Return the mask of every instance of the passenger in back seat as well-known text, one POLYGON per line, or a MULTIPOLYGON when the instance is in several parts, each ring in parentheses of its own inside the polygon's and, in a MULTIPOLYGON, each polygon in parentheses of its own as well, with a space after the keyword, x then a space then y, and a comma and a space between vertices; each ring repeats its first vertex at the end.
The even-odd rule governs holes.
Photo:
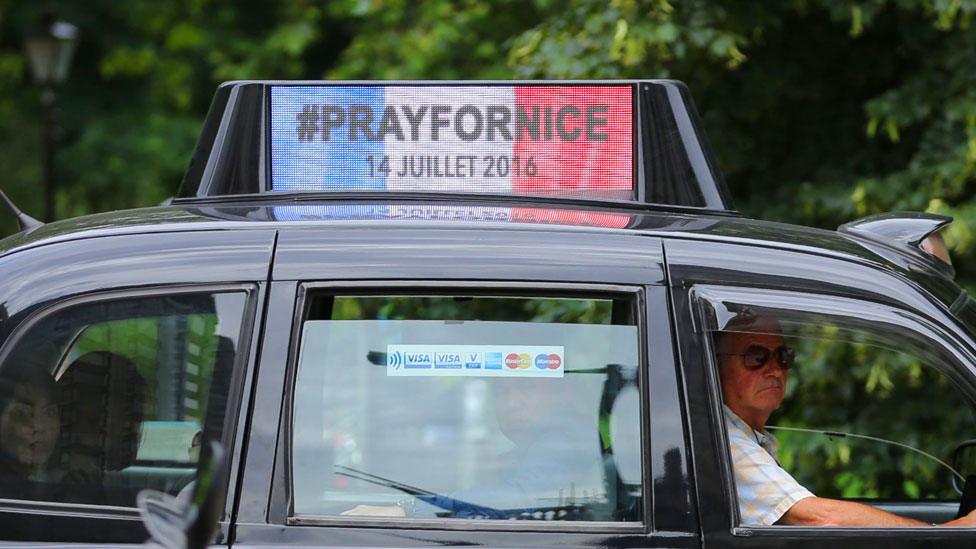
POLYGON ((0 374, 0 498, 12 498, 38 500, 52 499, 57 486, 57 474, 48 467, 57 445, 60 433, 60 413, 57 402, 57 391, 52 378, 44 372, 34 374, 29 371, 13 371, 8 369, 0 374))
POLYGON ((132 506, 135 502, 135 493, 140 486, 130 487, 106 480, 114 473, 134 464, 140 438, 146 395, 146 384, 131 360, 119 354, 105 351, 96 351, 84 354, 70 364, 58 382, 62 397, 63 435, 62 466, 66 472, 65 482, 72 488, 69 498, 75 502, 132 506))

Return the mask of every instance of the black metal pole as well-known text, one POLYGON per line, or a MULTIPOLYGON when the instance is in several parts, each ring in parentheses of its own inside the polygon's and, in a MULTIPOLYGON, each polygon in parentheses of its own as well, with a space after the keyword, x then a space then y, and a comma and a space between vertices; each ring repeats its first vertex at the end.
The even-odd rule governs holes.
POLYGON ((56 208, 55 204, 56 184, 55 166, 58 141, 60 137, 59 117, 56 90, 52 85, 46 85, 43 90, 41 96, 41 102, 44 109, 42 167, 43 171, 42 175, 45 192, 45 222, 50 222, 56 219, 56 208))

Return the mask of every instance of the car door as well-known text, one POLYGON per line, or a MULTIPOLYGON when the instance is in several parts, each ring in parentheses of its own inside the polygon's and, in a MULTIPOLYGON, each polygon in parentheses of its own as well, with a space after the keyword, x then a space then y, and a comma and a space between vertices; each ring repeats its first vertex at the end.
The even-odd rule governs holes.
POLYGON ((870 266, 784 250, 756 249, 740 245, 686 241, 667 242, 674 306, 682 368, 689 392, 706 398, 688 398, 688 420, 693 434, 697 494, 705 544, 740 547, 812 546, 834 543, 863 548, 883 543, 895 546, 971 546, 976 534, 971 528, 937 528, 929 525, 953 519, 959 507, 959 494, 954 488, 951 456, 956 445, 976 435, 976 370, 972 342, 956 321, 903 280, 870 266), (723 411, 722 367, 726 338, 744 333, 782 342, 796 358, 786 375, 785 397, 766 425, 779 441, 777 463, 813 495, 864 504, 921 522, 918 526, 898 528, 805 527, 768 524, 771 516, 744 503, 752 496, 738 487, 752 481, 735 468, 730 450, 733 438, 729 411, 723 411))
POLYGON ((470 229, 418 226, 399 229, 335 227, 283 231, 277 249, 268 318, 234 547, 278 547, 296 543, 327 546, 399 546, 468 545, 538 547, 558 545, 696 546, 698 541, 687 481, 686 451, 679 417, 659 240, 639 235, 534 230, 482 230, 472 239, 470 229))
MULTIPOLYGON (((234 470, 239 462, 240 408, 247 406, 247 384, 274 239, 274 231, 199 232, 194 233, 126 235, 59 243, 21 251, 0 258, 0 270, 8 274, 0 284, 0 299, 9 315, 0 326, 0 476, 0 538, 9 541, 99 546, 143 543, 148 537, 136 506, 136 494, 147 488, 183 497, 190 493, 204 439, 220 440, 231 453, 234 470)), ((227 544, 231 507, 226 505, 218 542, 227 544)), ((228 501, 232 502, 237 488, 232 481, 228 501)))

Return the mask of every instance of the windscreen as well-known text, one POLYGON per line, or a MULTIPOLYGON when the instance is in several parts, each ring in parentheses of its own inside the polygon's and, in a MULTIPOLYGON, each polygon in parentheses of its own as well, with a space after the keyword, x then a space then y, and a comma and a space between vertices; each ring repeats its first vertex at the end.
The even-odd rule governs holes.
POLYGON ((418 84, 390 86, 364 85, 272 86, 271 91, 271 144, 272 190, 281 192, 312 191, 383 191, 517 194, 621 200, 634 200, 633 91, 632 85, 469 85, 435 86, 418 84))
POLYGON ((294 400, 292 466, 294 512, 298 515, 424 519, 472 519, 628 522, 641 520, 639 334, 631 316, 634 306, 629 300, 452 296, 317 296, 303 327, 294 400))

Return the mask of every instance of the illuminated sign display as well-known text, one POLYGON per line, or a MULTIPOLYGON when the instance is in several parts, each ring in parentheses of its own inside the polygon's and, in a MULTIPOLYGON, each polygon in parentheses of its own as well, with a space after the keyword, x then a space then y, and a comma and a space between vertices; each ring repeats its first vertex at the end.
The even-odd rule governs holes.
POLYGON ((633 88, 629 85, 527 85, 385 86, 328 85, 322 86, 273 86, 271 90, 271 144, 272 190, 277 191, 335 191, 368 190, 446 192, 466 192, 593 197, 627 200, 634 199, 633 132, 633 88))

